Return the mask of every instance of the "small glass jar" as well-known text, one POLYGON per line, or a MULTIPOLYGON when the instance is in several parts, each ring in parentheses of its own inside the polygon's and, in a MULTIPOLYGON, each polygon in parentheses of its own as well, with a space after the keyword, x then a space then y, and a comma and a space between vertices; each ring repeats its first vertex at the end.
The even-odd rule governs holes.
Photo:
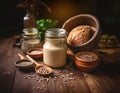
POLYGON ((46 31, 45 38, 45 42, 43 46, 43 60, 45 64, 51 67, 56 68, 62 67, 66 64, 67 48, 66 41, 66 37, 67 35, 65 30, 60 28, 52 28, 54 29, 50 29, 46 31))
POLYGON ((27 50, 34 48, 39 48, 40 46, 40 36, 37 29, 35 28, 31 28, 27 29, 23 29, 22 39, 21 50, 22 48, 23 52, 27 52, 27 50))

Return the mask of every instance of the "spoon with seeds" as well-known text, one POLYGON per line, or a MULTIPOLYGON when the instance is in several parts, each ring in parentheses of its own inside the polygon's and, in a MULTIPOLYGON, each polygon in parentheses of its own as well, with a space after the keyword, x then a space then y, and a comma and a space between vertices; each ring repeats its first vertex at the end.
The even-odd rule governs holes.
POLYGON ((36 73, 41 74, 39 75, 47 76, 51 74, 52 73, 52 69, 49 67, 45 65, 38 63, 28 55, 25 56, 29 59, 29 60, 35 64, 35 69, 36 73))

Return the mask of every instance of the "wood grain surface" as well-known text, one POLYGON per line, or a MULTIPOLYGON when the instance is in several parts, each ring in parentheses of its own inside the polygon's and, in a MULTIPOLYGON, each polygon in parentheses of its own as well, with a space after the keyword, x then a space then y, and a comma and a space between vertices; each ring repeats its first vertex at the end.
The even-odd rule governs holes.
MULTIPOLYGON (((120 67, 119 69, 120 64, 119 64, 112 66, 106 66, 100 65, 93 71, 87 73, 82 71, 78 70, 74 64, 75 63, 70 60, 67 60, 67 66, 66 64, 65 68, 59 69, 53 69, 53 74, 47 77, 44 77, 39 75, 35 73, 34 69, 23 71, 22 71, 15 67, 14 63, 20 59, 17 57, 17 53, 19 53, 23 54, 20 48, 14 47, 13 48, 14 38, 12 37, 9 38, 3 39, 0 40, 0 93, 120 93, 120 67)), ((37 61, 41 63, 43 63, 42 61, 38 59, 37 61)))

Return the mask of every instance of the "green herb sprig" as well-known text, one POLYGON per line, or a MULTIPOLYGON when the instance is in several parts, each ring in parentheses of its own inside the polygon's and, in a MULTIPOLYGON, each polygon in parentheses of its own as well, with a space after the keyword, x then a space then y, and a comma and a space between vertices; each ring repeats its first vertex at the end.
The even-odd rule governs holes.
POLYGON ((41 19, 37 21, 37 28, 40 33, 41 37, 41 41, 44 41, 45 37, 45 34, 46 30, 52 28, 57 27, 59 22, 57 21, 59 20, 47 19, 41 19))

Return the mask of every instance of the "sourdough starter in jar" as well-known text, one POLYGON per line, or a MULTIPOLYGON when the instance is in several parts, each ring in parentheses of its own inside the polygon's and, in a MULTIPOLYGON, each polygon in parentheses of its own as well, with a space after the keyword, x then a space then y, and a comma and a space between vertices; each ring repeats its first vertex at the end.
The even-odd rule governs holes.
POLYGON ((53 28, 55 29, 50 29, 46 31, 45 42, 45 44, 43 46, 43 59, 45 64, 51 67, 56 68, 64 66, 66 63, 67 48, 66 41, 66 31, 63 29, 57 28, 53 28))

